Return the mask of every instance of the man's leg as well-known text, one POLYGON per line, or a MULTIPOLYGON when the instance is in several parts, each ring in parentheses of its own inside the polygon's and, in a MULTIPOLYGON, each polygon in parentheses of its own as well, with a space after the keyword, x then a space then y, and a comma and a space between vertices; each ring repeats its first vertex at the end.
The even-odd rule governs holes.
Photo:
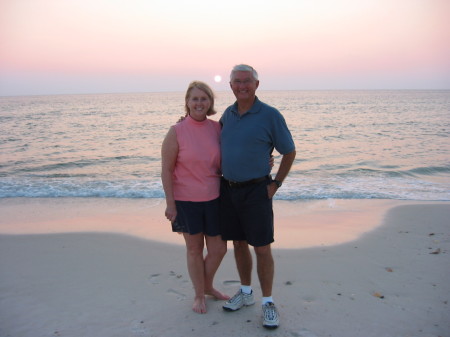
POLYGON ((273 257, 271 251, 271 244, 268 245, 254 248, 257 260, 257 271, 261 287, 263 297, 268 297, 272 296, 272 290, 274 275, 274 262, 273 257))
POLYGON ((253 305, 255 303, 251 286, 252 258, 247 241, 233 241, 235 254, 235 258, 238 271, 241 283, 241 287, 237 293, 229 300, 223 305, 223 309, 227 311, 235 311, 240 309, 241 307, 253 305))
POLYGON ((241 283, 241 285, 250 286, 251 284, 252 262, 252 258, 249 247, 247 241, 233 241, 234 247, 234 252, 236 263, 241 283))
POLYGON ((276 329, 279 325, 279 314, 272 298, 272 290, 274 274, 274 262, 271 251, 271 247, 270 244, 262 247, 255 247, 255 252, 257 259, 257 270, 263 296, 262 302, 263 324, 264 327, 270 329, 276 329))

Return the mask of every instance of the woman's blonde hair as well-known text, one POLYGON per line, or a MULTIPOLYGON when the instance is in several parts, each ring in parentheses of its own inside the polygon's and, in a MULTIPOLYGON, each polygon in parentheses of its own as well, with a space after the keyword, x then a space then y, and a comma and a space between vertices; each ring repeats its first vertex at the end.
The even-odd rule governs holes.
POLYGON ((215 96, 211 88, 205 83, 201 81, 194 81, 190 83, 186 92, 185 99, 185 106, 186 116, 189 115, 188 101, 190 97, 191 93, 191 91, 195 88, 196 88, 203 91, 209 98, 211 102, 210 108, 209 109, 205 115, 210 116, 216 114, 216 110, 214 108, 214 102, 215 96))

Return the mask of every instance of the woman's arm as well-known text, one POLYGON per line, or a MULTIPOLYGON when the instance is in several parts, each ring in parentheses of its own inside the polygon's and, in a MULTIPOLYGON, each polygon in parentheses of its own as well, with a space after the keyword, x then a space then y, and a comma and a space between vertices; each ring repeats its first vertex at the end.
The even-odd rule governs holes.
POLYGON ((166 218, 172 222, 175 221, 177 213, 175 203, 173 192, 173 174, 175 167, 177 159, 179 146, 178 145, 175 128, 171 127, 166 136, 163 142, 161 150, 162 164, 161 176, 163 187, 165 193, 166 199, 166 209, 165 214, 166 218))

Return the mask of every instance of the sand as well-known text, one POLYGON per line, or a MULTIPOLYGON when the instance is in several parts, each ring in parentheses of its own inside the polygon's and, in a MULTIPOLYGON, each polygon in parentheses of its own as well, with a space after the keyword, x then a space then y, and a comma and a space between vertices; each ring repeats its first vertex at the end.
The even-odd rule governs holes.
MULTIPOLYGON (((273 295, 281 313, 281 326, 275 330, 265 330, 261 324, 260 290, 255 272, 253 285, 257 301, 255 305, 232 313, 224 312, 220 302, 208 297, 206 315, 195 314, 191 309, 194 292, 186 270, 185 249, 181 237, 171 232, 162 214, 164 203, 158 200, 57 199, 2 199, 0 206, 0 337, 74 336, 78 337, 151 336, 200 336, 367 337, 400 336, 429 337, 450 337, 450 203, 410 202, 371 200, 358 201, 288 202, 276 201, 276 241, 273 246, 276 268, 273 295)), ((232 296, 239 286, 231 244, 229 250, 216 276, 216 287, 232 296)))

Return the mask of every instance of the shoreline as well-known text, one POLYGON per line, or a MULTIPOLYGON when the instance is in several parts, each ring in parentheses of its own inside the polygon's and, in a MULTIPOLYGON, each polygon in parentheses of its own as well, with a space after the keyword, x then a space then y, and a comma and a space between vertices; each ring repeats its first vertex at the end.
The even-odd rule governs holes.
MULTIPOLYGON (((164 243, 184 245, 183 237, 172 232, 169 222, 164 216, 165 204, 164 199, 79 198, 2 198, 0 202, 0 234, 39 234, 91 232, 124 234, 164 243)), ((356 239, 380 226, 386 213, 390 209, 397 206, 419 204, 450 204, 450 202, 408 201, 378 199, 331 199, 327 200, 300 200, 294 201, 274 200, 275 234, 274 248, 295 249, 342 244, 356 239)))
MULTIPOLYGON (((37 234, 25 234, 30 224, 21 228, 22 234, 2 233, 0 237, 0 306, 0 336, 131 337, 139 336, 158 337, 228 336, 313 337, 393 337, 404 336, 427 337, 447 337, 450 330, 450 258, 450 203, 416 203, 390 207, 377 227, 359 234, 357 239, 331 245, 317 245, 299 249, 287 249, 274 246, 275 267, 274 298, 280 311, 282 325, 272 332, 261 327, 260 289, 255 270, 253 276, 256 304, 233 313, 223 312, 220 302, 207 297, 208 312, 204 315, 195 314, 191 309, 194 292, 187 272, 184 246, 154 241, 130 233, 68 232, 50 232, 37 234)), ((34 206, 25 201, 19 208, 28 212, 17 214, 17 225, 31 213, 37 226, 60 219, 63 214, 70 220, 73 214, 78 214, 70 225, 79 224, 80 230, 95 219, 98 209, 89 214, 80 214, 82 207, 66 202, 34 206)), ((216 287, 231 296, 239 286, 233 254, 228 251, 215 277, 216 287)), ((356 213, 336 203, 342 218, 361 218, 361 204, 356 213)), ((298 217, 298 210, 285 204, 285 217, 298 217)), ((1 202, 0 209, 6 207, 15 212, 14 202, 1 202)), ((86 210, 99 204, 86 200, 86 210)), ((121 215, 121 209, 109 209, 111 214, 121 215)), ((335 218, 337 213, 333 210, 327 217, 335 218)), ((148 222, 156 226, 154 218, 148 222)), ((4 218, 0 227, 6 227, 4 218)))

